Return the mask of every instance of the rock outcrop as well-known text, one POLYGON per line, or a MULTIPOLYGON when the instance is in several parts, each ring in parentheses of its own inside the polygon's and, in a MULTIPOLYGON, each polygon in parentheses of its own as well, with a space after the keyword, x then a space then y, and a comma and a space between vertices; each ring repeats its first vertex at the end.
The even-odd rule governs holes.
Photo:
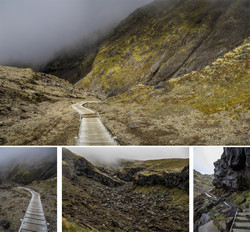
POLYGON ((81 176, 85 176, 87 177, 103 184, 110 187, 114 187, 119 186, 124 184, 120 181, 110 177, 103 173, 99 170, 93 165, 84 158, 80 156, 76 155, 70 151, 66 149, 63 149, 63 175, 65 176, 69 179, 73 181, 77 181, 77 177, 81 176))
POLYGON ((219 160, 214 163, 215 167, 215 172, 214 176, 213 185, 218 188, 222 188, 227 189, 231 191, 240 190, 245 190, 250 189, 250 148, 242 148, 238 147, 236 148, 224 148, 224 152, 219 160))
POLYGON ((176 188, 182 189, 188 191, 189 189, 189 166, 187 166, 180 172, 164 173, 161 175, 155 174, 151 175, 147 175, 139 174, 138 175, 134 182, 137 185, 143 185, 141 186, 150 185, 161 185, 171 188, 178 187, 176 188))

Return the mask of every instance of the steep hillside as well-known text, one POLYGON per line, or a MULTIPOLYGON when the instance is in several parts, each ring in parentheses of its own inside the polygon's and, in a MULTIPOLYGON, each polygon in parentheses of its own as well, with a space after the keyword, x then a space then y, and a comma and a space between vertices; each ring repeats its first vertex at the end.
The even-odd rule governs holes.
POLYGON ((168 79, 181 76, 195 70, 200 70, 234 48, 241 43, 249 36, 249 0, 189 0, 185 1, 179 0, 157 0, 150 4, 145 6, 135 11, 117 27, 113 35, 104 41, 101 45, 93 63, 91 72, 76 85, 79 87, 93 91, 98 91, 99 95, 113 96, 126 91, 131 87, 139 83, 149 84, 158 87, 165 87, 168 79))
POLYGON ((198 196, 200 194, 207 192, 209 192, 213 187, 212 183, 213 179, 213 175, 202 174, 199 172, 195 170, 194 171, 194 197, 198 196))
POLYGON ((164 145, 169 144, 218 144, 222 145, 229 144, 248 144, 249 140, 249 132, 248 101, 250 88, 248 79, 250 58, 249 59, 250 41, 248 38, 239 46, 200 71, 192 72, 181 77, 169 80, 167 86, 162 89, 156 89, 151 86, 139 84, 133 87, 128 91, 115 97, 109 98, 98 105, 96 104, 88 105, 89 107, 98 111, 103 121, 113 135, 118 137, 119 144, 160 144, 164 145))
MULTIPOLYGON (((75 145, 74 137, 77 136, 79 128, 79 116, 75 115, 71 105, 82 100, 84 96, 75 91, 72 85, 57 77, 52 75, 36 72, 28 67, 27 69, 4 66, 0 66, 0 145, 47 145, 70 144, 75 145)), ((93 98, 89 95, 88 99, 93 98)))
MULTIPOLYGON (((187 191, 179 188, 181 181, 183 185, 188 177, 188 168, 184 168, 183 175, 183 180, 175 180, 176 186, 167 187, 162 183, 144 179, 145 185, 136 182, 141 179, 129 180, 130 172, 123 172, 124 179, 120 180, 118 174, 103 167, 99 170, 92 164, 85 159, 76 155, 63 148, 63 231, 140 231, 188 231, 188 196, 187 191), (119 185, 110 184, 110 181, 104 182, 102 178, 119 181, 119 185)), ((177 167, 173 163, 165 168, 163 164, 168 162, 164 160, 154 161, 155 162, 148 161, 135 164, 138 169, 144 168, 144 170, 159 171, 161 172, 153 175, 146 176, 158 181, 162 176, 162 172, 172 169, 171 173, 177 176, 182 170, 177 160, 177 167)), ((186 166, 182 161, 182 167, 186 166)))

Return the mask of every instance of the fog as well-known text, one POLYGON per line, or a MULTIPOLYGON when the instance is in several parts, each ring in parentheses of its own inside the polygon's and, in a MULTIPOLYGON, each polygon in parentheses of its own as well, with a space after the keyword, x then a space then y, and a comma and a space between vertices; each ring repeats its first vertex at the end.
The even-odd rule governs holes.
POLYGON ((214 172, 214 167, 213 163, 219 159, 220 159, 221 156, 223 152, 223 147, 201 147, 197 148, 194 148, 194 169, 198 171, 203 174, 213 174, 214 172))
POLYGON ((127 17, 132 12, 137 8, 152 1, 150 0, 41 0, 0 0, 0 64, 5 65, 31 66, 36 69, 45 64, 58 52, 65 48, 71 49, 80 46, 81 41, 93 42, 113 28, 123 19, 127 17))
POLYGON ((42 160, 47 158, 52 159, 50 158, 56 159, 57 153, 57 149, 55 148, 49 148, 45 147, 43 148, 23 147, 4 147, 0 148, 0 167, 4 167, 5 168, 9 165, 11 165, 25 162, 25 163, 29 164, 30 161, 30 165, 32 159, 32 163, 41 161, 42 160))
POLYGON ((119 159, 142 160, 168 159, 171 158, 189 158, 189 148, 181 147, 124 147, 70 147, 68 149, 94 163, 96 162, 107 163, 116 163, 119 159))

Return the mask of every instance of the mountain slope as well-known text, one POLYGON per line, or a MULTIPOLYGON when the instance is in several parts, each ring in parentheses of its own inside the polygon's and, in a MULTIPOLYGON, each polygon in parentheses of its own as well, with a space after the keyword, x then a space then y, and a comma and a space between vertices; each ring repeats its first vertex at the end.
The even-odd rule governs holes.
POLYGON ((194 70, 200 70, 211 63, 220 56, 231 50, 241 43, 249 36, 249 1, 245 0, 190 0, 184 1, 180 0, 176 1, 172 0, 158 0, 137 10, 121 23, 116 29, 113 35, 104 41, 101 45, 92 66, 92 71, 77 84, 80 88, 101 92, 107 96, 113 96, 126 91, 132 86, 139 83, 149 84, 160 87, 165 86, 168 79, 175 77, 179 77, 194 70))
POLYGON ((250 39, 246 39, 242 44, 215 61, 211 65, 206 67, 200 71, 192 72, 181 77, 169 80, 167 86, 162 89, 155 89, 154 87, 140 84, 133 87, 128 91, 115 97, 109 98, 99 104, 88 105, 89 108, 97 110, 105 124, 114 136, 117 136, 120 144, 155 144, 181 144, 185 145, 189 144, 218 144, 222 145, 229 144, 248 144, 249 140, 249 131, 248 102, 250 86, 249 85, 250 39))
POLYGON ((8 164, 0 164, 0 167, 3 172, 2 174, 2 178, 6 181, 10 181, 21 184, 29 184, 33 181, 41 181, 49 179, 51 179, 57 176, 57 156, 55 155, 50 154, 50 155, 40 158, 28 156, 21 156, 21 159, 17 159, 13 160, 8 164))
POLYGON ((212 183, 213 179, 213 175, 203 174, 195 170, 194 171, 194 197, 198 196, 200 194, 207 192, 209 192, 213 187, 212 183))

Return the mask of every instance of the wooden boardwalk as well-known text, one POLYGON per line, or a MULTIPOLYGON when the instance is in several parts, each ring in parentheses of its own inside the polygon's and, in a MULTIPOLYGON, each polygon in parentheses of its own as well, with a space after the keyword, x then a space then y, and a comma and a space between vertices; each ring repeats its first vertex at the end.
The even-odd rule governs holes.
POLYGON ((113 146, 117 146, 118 144, 112 136, 104 125, 99 117, 98 113, 95 112, 83 106, 88 102, 80 102, 80 103, 75 104, 72 106, 80 115, 81 124, 77 140, 77 145, 90 146, 95 146, 95 145, 99 146, 104 145, 113 146))
POLYGON ((231 228, 230 232, 250 232, 250 209, 248 208, 249 209, 244 209, 243 212, 237 212, 233 223, 231 228))
POLYGON ((45 218, 43 209, 42 204, 40 198, 40 194, 30 189, 20 187, 20 188, 30 192, 32 195, 29 205, 27 209, 24 217, 22 220, 21 226, 20 227, 19 232, 46 232, 48 231, 47 226, 46 220, 45 218))

